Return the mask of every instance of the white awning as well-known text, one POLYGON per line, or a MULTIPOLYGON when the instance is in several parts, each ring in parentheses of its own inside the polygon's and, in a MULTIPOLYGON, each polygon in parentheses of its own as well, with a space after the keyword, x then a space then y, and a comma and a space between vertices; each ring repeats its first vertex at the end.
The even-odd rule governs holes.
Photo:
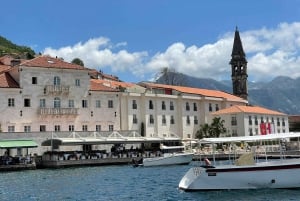
POLYGON ((296 133, 291 132, 289 133, 280 133, 263 135, 249 136, 233 137, 229 137, 211 138, 204 138, 199 141, 201 143, 221 143, 238 142, 246 142, 261 141, 276 140, 290 138, 299 138, 300 136, 300 132, 294 132, 296 133))

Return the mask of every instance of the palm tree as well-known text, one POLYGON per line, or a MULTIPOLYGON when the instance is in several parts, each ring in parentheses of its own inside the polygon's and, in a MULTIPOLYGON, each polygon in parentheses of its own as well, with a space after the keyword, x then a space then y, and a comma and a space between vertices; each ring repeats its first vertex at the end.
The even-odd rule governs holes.
POLYGON ((200 125, 200 129, 196 132, 196 137, 200 139, 204 138, 219 137, 220 135, 221 134, 226 132, 226 128, 224 126, 224 122, 226 122, 219 117, 215 117, 210 125, 206 123, 207 124, 200 125))
POLYGON ((219 117, 215 117, 212 122, 211 125, 211 133, 212 137, 219 137, 220 135, 221 134, 226 132, 226 128, 224 126, 225 121, 223 120, 219 117))

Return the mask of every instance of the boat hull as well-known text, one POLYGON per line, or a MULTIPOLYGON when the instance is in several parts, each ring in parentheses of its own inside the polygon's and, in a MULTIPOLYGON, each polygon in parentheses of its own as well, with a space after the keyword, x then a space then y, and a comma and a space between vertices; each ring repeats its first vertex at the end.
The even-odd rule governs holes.
POLYGON ((253 166, 224 166, 216 168, 194 167, 189 170, 181 180, 179 184, 179 188, 187 191, 204 190, 223 190, 246 189, 276 188, 300 188, 300 159, 296 162, 284 163, 266 163, 262 165, 257 164, 253 166))
POLYGON ((149 166, 153 166, 172 165, 179 165, 188 164, 192 161, 194 154, 192 153, 175 153, 167 156, 148 158, 144 158, 143 161, 143 166, 147 167, 149 166))

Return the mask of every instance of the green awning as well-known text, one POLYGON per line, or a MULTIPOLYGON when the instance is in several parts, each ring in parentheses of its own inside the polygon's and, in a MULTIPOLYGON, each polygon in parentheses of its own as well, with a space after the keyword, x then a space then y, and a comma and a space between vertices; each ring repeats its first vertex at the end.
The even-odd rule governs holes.
POLYGON ((31 148, 38 147, 38 145, 35 141, 31 140, 0 140, 0 149, 15 148, 31 148))

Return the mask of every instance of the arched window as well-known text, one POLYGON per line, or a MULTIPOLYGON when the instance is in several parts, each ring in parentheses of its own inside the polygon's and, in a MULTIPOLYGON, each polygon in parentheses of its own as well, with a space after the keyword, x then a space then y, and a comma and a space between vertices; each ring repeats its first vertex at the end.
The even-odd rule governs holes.
POLYGON ((56 76, 54 78, 54 85, 60 85, 60 77, 56 76))
POLYGON ((54 99, 54 108, 60 108, 61 106, 60 98, 56 97, 54 99))

